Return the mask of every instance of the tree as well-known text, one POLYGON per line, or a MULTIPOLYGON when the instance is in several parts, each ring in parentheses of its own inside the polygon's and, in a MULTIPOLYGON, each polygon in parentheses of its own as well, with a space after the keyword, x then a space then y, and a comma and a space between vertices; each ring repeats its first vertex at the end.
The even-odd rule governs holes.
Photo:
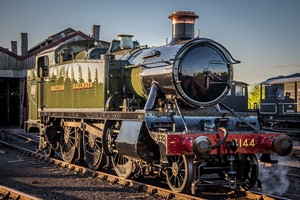
MULTIPOLYGON (((260 103, 260 92, 261 94, 260 87, 261 87, 260 84, 256 84, 249 90, 248 99, 248 109, 254 109, 259 107, 260 103)), ((263 100, 264 98, 264 88, 263 86, 262 94, 263 100)))

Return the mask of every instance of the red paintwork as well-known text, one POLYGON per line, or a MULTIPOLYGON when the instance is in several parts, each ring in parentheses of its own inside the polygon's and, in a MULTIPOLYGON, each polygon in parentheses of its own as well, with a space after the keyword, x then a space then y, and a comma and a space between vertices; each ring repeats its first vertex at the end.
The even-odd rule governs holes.
MULTIPOLYGON (((227 142, 234 140, 237 140, 239 145, 238 149, 234 152, 237 154, 241 153, 242 154, 266 153, 273 153, 272 143, 276 137, 282 134, 266 133, 255 133, 229 133, 227 140, 218 148, 211 151, 211 154, 228 154, 227 142), (254 143, 256 145, 253 147, 254 143), (251 140, 252 142, 250 146, 251 140)), ((178 134, 168 134, 166 139, 167 141, 166 145, 167 147, 167 155, 192 155, 194 154, 192 149, 193 141, 196 138, 200 136, 204 136, 208 137, 211 141, 214 146, 224 135, 219 133, 213 134, 214 133, 194 134, 184 134, 180 133, 178 134)), ((232 154, 232 151, 228 152, 232 154)))

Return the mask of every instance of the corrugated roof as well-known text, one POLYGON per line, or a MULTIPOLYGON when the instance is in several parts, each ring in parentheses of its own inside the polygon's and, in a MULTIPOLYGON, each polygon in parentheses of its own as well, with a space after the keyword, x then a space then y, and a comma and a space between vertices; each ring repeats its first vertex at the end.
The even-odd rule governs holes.
POLYGON ((0 52, 3 52, 10 56, 15 57, 13 58, 19 59, 22 57, 12 52, 7 49, 0 46, 0 52))
POLYGON ((60 39, 54 42, 49 44, 46 46, 40 48, 36 50, 31 52, 24 56, 25 57, 29 57, 33 55, 35 55, 47 49, 49 49, 60 44, 61 43, 66 41, 73 37, 78 36, 80 36, 84 38, 85 39, 89 40, 93 40, 95 39, 87 35, 80 31, 75 31, 77 32, 72 33, 67 36, 60 39))
POLYGON ((295 73, 297 74, 293 74, 285 76, 279 76, 270 78, 260 84, 268 85, 269 83, 270 85, 273 84, 279 84, 289 82, 295 82, 300 81, 300 73, 295 73))
POLYGON ((75 31, 75 30, 71 28, 67 28, 67 29, 61 31, 50 36, 44 40, 38 43, 34 46, 28 50, 28 53, 32 53, 31 52, 43 47, 44 47, 50 44, 51 43, 52 43, 69 35, 77 31, 75 31))
POLYGON ((27 54, 23 56, 20 56, 12 52, 7 49, 0 46, 0 60, 1 58, 0 66, 1 70, 9 68, 10 69, 27 69, 31 68, 34 64, 34 57, 39 53, 48 49, 50 49, 59 45, 75 37, 79 36, 84 39, 89 40, 96 40, 80 31, 77 31, 73 32, 73 29, 69 28, 60 32, 48 37, 48 38, 53 37, 57 37, 50 43, 45 44, 45 46, 41 45, 36 45, 34 50, 30 49, 33 50, 27 54), (68 33, 61 36, 59 36, 59 34, 63 34, 61 33, 68 33))
POLYGON ((0 46, 0 51, 5 52, 7 54, 20 60, 23 60, 28 58, 41 52, 45 50, 53 47, 58 45, 63 42, 71 38, 76 36, 80 36, 84 38, 85 39, 89 40, 93 40, 95 39, 87 35, 80 31, 75 31, 77 32, 72 33, 67 36, 60 39, 54 42, 47 45, 34 50, 23 56, 18 56, 20 55, 15 54, 8 50, 0 46))
POLYGON ((233 80, 233 84, 238 85, 248 85, 246 86, 250 85, 246 83, 245 82, 233 80))

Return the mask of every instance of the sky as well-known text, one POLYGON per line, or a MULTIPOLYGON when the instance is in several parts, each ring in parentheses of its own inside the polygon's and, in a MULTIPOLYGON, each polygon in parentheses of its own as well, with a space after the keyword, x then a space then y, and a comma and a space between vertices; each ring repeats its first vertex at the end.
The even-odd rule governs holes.
POLYGON ((234 80, 242 81, 251 84, 262 82, 268 78, 281 75, 287 75, 300 72, 300 0, 193 0, 84 0, 53 0, 49 1, 33 0, 0 0, 0 47, 10 48, 10 41, 18 41, 18 53, 20 53, 20 32, 28 32, 29 49, 39 42, 56 33, 69 27, 91 35, 92 24, 101 25, 100 39, 108 41, 116 39, 118 34, 134 34, 134 40, 138 40, 140 44, 151 46, 160 46, 166 44, 166 38, 171 39, 171 20, 167 18, 173 11, 194 11, 199 17, 196 22, 195 29, 200 29, 200 37, 213 39, 226 47, 236 59, 242 63, 234 66, 234 80))

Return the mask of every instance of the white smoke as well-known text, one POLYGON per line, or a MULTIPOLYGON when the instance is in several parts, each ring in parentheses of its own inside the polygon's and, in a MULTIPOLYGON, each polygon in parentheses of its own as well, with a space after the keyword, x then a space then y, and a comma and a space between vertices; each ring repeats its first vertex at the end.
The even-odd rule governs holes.
MULTIPOLYGON (((277 166, 275 167, 272 166, 268 167, 264 166, 260 166, 259 179, 261 180, 262 186, 262 192, 275 195, 280 196, 284 195, 287 191, 289 187, 290 183, 288 176, 288 172, 289 172, 288 168, 284 166, 275 164, 271 164, 277 166)), ((283 163, 286 161, 288 161, 286 157, 276 157, 276 159, 280 159, 278 163, 283 163)))

